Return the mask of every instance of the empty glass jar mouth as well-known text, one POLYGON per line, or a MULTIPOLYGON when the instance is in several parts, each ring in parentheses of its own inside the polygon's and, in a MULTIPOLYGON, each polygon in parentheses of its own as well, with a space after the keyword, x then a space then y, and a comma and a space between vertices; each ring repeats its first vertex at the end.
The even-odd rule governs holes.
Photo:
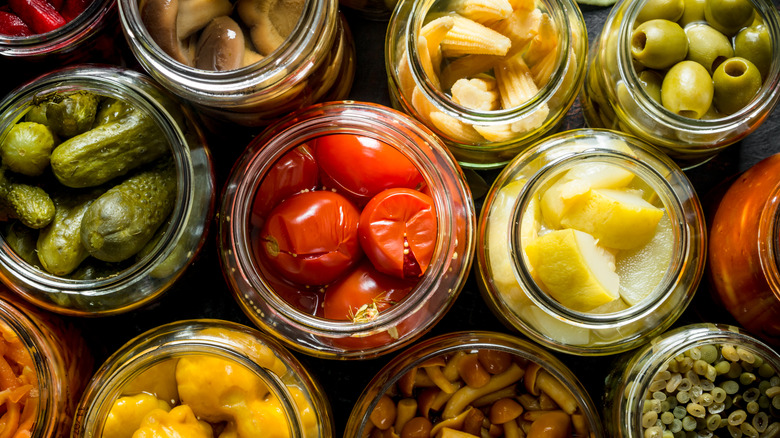
POLYGON ((659 123, 673 130, 691 131, 705 135, 712 132, 729 131, 741 125, 748 125, 759 122, 763 114, 769 113, 780 98, 775 91, 780 87, 780 15, 771 2, 759 0, 751 0, 758 14, 762 17, 772 40, 772 62, 768 73, 754 99, 747 105, 735 113, 714 119, 696 119, 683 116, 668 110, 662 104, 651 98, 640 82, 638 72, 633 65, 631 50, 634 24, 643 6, 649 0, 632 1, 624 0, 626 7, 618 29, 617 44, 617 61, 620 77, 625 84, 625 91, 630 95, 632 100, 659 123))

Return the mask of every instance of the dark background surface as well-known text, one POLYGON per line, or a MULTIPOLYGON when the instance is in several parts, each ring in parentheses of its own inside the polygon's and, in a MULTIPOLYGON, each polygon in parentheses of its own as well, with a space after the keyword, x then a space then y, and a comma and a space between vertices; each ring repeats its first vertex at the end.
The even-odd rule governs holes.
MULTIPOLYGON (((101 318, 66 318, 81 328, 93 351, 97 366, 118 348, 133 337, 161 324, 189 318, 219 318, 251 325, 234 300, 222 276, 216 251, 216 225, 212 223, 206 245, 199 256, 176 285, 154 304, 123 315, 101 318)), ((730 147, 708 163, 687 172, 706 208, 712 205, 709 194, 720 184, 764 158, 780 151, 780 112, 776 110, 757 131, 741 142, 730 147)), ((336 428, 336 436, 341 436, 354 402, 375 373, 398 352, 377 359, 358 361, 340 361, 324 360, 296 354, 322 385, 331 402, 336 428)), ((386 22, 364 20, 356 11, 344 10, 356 44, 356 77, 350 99, 389 104, 383 52, 386 22)), ((488 330, 517 334, 500 324, 485 305, 476 286, 476 274, 472 272, 468 281, 450 311, 424 338, 463 329, 488 330)), ((209 143, 213 154, 218 186, 222 187, 233 162, 259 129, 233 131, 228 137, 222 133, 210 135, 209 143)), ((586 358, 557 354, 575 373, 585 385, 594 401, 600 406, 604 379, 617 357, 586 358)), ((733 324, 731 317, 712 303, 706 277, 700 286, 693 303, 675 325, 706 321, 733 324)), ((610 8, 582 6, 591 43, 598 35, 610 8)), ((564 122, 565 129, 585 126, 577 102, 564 122)), ((496 172, 486 172, 481 175, 489 182, 496 172)), ((120 50, 125 42, 120 38, 115 42, 120 50)))

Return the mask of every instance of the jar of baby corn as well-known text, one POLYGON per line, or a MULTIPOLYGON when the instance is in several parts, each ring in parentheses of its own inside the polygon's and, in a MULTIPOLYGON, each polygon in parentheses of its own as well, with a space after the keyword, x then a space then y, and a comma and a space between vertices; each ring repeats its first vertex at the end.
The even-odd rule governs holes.
POLYGON ((576 98, 584 78, 588 42, 583 18, 576 4, 569 0, 417 0, 398 3, 389 24, 386 40, 385 57, 392 104, 423 122, 444 140, 461 166, 475 168, 493 168, 503 166, 529 144, 557 127, 576 98))
POLYGON ((600 437, 604 435, 597 411, 583 386, 566 366, 540 347, 508 335, 492 332, 457 332, 436 337, 414 346, 392 360, 372 380, 358 399, 347 423, 345 436, 366 437, 380 436, 462 438, 486 436, 497 437, 600 437))

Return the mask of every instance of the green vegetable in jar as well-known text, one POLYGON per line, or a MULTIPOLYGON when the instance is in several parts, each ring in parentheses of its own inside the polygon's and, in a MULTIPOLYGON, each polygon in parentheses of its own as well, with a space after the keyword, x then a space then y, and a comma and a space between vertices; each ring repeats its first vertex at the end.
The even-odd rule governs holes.
POLYGON ((0 157, 4 166, 14 172, 30 176, 37 176, 42 174, 49 164, 49 158, 57 140, 52 131, 45 125, 33 122, 19 122, 12 126, 0 145, 0 157))
POLYGON ((24 121, 31 122, 39 123, 48 126, 48 121, 46 115, 46 109, 48 105, 48 102, 42 102, 37 104, 29 106, 27 113, 25 114, 24 121))
POLYGON ((55 212, 55 208, 53 202, 49 196, 42 188, 12 181, 5 174, 5 169, 0 167, 0 202, 10 217, 19 219, 25 225, 34 229, 39 229, 45 227, 54 218, 55 212))
POLYGON ((684 10, 681 18, 677 21, 680 26, 684 27, 691 23, 703 21, 705 20, 704 15, 704 11, 706 0, 684 0, 684 10))
POLYGON ((736 36, 734 40, 734 55, 748 60, 756 66, 761 74, 762 79, 766 79, 768 73, 772 62, 772 44, 767 27, 762 24, 758 24, 742 29, 736 36))
POLYGON ((647 21, 641 24, 633 31, 631 41, 631 52, 634 59, 647 68, 660 69, 665 69, 685 59, 688 49, 688 43, 685 31, 676 23, 668 20, 656 19, 647 21))
POLYGON ((659 73, 654 70, 642 70, 638 76, 639 82, 643 90, 647 93, 649 97, 660 104, 661 102, 661 89, 663 78, 659 73))
POLYGON ((723 62, 713 74, 714 92, 714 102, 721 113, 732 114, 743 108, 755 97, 762 85, 761 75, 757 67, 752 63, 744 58, 734 57, 723 62))
POLYGON ((688 50, 687 59, 697 62, 707 69, 710 75, 723 61, 734 56, 734 51, 728 38, 721 33, 705 23, 696 23, 686 27, 685 30, 688 40, 688 50))
POLYGON ((149 169, 132 176, 103 194, 90 206, 82 220, 81 229, 82 242, 92 256, 104 261, 116 262, 128 259, 144 247, 172 210, 175 203, 177 186, 175 168, 171 160, 166 160, 149 169))
POLYGON ((53 199, 56 209, 55 217, 49 225, 41 230, 37 242, 37 253, 43 268, 48 272, 55 275, 62 276, 72 273, 90 254, 81 242, 81 222, 88 208, 100 193, 94 192, 75 194, 63 193, 53 199))
POLYGON ((86 91, 80 91, 66 94, 61 93, 46 97, 50 99, 45 106, 46 110, 46 124, 57 134, 64 137, 71 137, 87 131, 92 127, 95 117, 100 99, 96 94, 86 91))
POLYGON ((753 21, 755 15, 755 11, 751 0, 706 0, 704 12, 706 20, 711 26, 727 36, 733 36, 742 28, 750 25, 753 21))
POLYGON ((4 240, 18 256, 31 265, 40 268, 42 268, 36 252, 36 244, 38 236, 38 231, 25 226, 18 221, 10 221, 5 228, 4 240))
POLYGON ((663 19, 675 22, 679 20, 682 17, 685 6, 684 0, 647 0, 637 15, 636 20, 636 24, 655 19, 663 19))
POLYGON ((714 91, 713 82, 707 70, 697 62, 687 60, 675 64, 667 73, 663 80, 661 92, 663 106, 670 111, 681 116, 696 119, 701 118, 708 110, 712 104, 714 91))
POLYGON ((122 100, 111 98, 106 98, 101 102, 96 115, 93 128, 102 125, 112 122, 126 115, 134 109, 132 105, 122 100))
POLYGON ((136 108, 123 116, 67 140, 55 148, 51 157, 52 172, 63 185, 76 188, 100 185, 112 179, 123 175, 140 166, 151 162, 169 152, 167 141, 157 125, 149 116, 136 108))

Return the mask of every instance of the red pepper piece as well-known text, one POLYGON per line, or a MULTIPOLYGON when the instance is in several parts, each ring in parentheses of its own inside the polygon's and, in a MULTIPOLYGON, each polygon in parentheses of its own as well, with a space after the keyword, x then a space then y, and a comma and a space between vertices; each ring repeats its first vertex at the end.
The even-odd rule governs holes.
POLYGON ((69 22, 75 18, 79 15, 91 4, 93 0, 64 0, 64 5, 63 5, 61 13, 64 19, 69 22))
POLYGON ((8 36, 18 37, 21 36, 31 36, 33 33, 23 20, 16 15, 10 12, 0 11, 0 34, 8 36))
POLYGON ((48 32, 58 28, 65 24, 65 20, 56 10, 52 5, 43 0, 9 0, 8 3, 13 11, 29 26, 32 31, 39 34, 48 32))

